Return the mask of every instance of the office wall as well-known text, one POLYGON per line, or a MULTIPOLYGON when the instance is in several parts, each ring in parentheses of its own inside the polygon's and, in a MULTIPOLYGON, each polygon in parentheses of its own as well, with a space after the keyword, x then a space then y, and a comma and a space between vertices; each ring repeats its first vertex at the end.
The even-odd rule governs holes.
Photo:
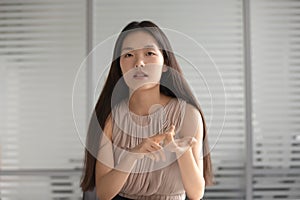
POLYGON ((43 199, 81 199, 79 184, 81 173, 86 126, 91 106, 95 103, 107 72, 107 65, 111 59, 114 40, 123 27, 131 21, 150 20, 159 25, 170 39, 172 46, 186 77, 197 97, 206 118, 216 185, 207 188, 204 199, 300 199, 299 184, 300 121, 299 88, 299 23, 300 1, 234 0, 218 1, 214 0, 186 1, 109 1, 105 0, 83 1, 72 0, 42 1, 0 0, 0 156, 0 199, 35 199, 43 196, 43 199), (86 55, 94 48, 86 61, 86 55))

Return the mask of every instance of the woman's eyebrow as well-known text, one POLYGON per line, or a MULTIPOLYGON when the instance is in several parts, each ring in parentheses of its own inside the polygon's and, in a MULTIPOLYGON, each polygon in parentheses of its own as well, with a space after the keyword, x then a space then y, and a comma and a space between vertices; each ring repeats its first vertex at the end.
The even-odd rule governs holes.
POLYGON ((155 46, 153 45, 145 45, 144 48, 155 48, 155 46))
MULTIPOLYGON (((124 49, 123 47, 121 51, 128 50, 134 50, 134 48, 130 47, 124 47, 124 49)), ((144 48, 155 48, 157 47, 151 44, 148 45, 145 45, 144 48)))
POLYGON ((121 50, 122 51, 129 50, 133 50, 135 48, 130 47, 126 47, 121 50))

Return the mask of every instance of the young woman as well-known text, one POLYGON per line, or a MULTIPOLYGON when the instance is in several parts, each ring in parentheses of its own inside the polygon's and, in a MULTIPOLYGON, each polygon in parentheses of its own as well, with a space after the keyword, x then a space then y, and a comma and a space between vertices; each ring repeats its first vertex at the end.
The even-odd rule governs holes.
POLYGON ((171 46, 166 36, 157 25, 149 21, 130 22, 121 32, 115 44, 113 59, 107 79, 92 116, 88 131, 84 171, 81 186, 83 191, 96 190, 97 195, 100 200, 113 199, 164 199, 175 200, 188 198, 197 200, 203 197, 205 185, 212 185, 212 169, 207 139, 205 119, 196 98, 192 93, 172 52, 171 46))

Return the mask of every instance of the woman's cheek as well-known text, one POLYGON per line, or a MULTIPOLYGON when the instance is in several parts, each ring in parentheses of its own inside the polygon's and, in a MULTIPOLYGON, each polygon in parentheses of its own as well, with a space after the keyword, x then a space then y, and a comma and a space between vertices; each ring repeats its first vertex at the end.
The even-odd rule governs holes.
POLYGON ((132 89, 132 88, 134 85, 133 76, 134 70, 127 70, 126 72, 126 69, 123 73, 123 76, 124 80, 128 87, 132 89))
POLYGON ((150 77, 149 81, 157 83, 159 83, 161 78, 162 72, 162 65, 164 64, 152 63, 154 64, 150 64, 146 66, 148 67, 146 71, 148 71, 150 76, 148 77, 150 77))

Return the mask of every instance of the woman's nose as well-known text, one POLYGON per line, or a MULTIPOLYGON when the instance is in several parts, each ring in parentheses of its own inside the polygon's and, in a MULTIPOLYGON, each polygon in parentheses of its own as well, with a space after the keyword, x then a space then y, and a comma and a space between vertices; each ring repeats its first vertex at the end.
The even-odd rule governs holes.
POLYGON ((135 68, 142 67, 146 66, 145 65, 144 60, 141 58, 137 58, 136 62, 135 63, 135 68))

